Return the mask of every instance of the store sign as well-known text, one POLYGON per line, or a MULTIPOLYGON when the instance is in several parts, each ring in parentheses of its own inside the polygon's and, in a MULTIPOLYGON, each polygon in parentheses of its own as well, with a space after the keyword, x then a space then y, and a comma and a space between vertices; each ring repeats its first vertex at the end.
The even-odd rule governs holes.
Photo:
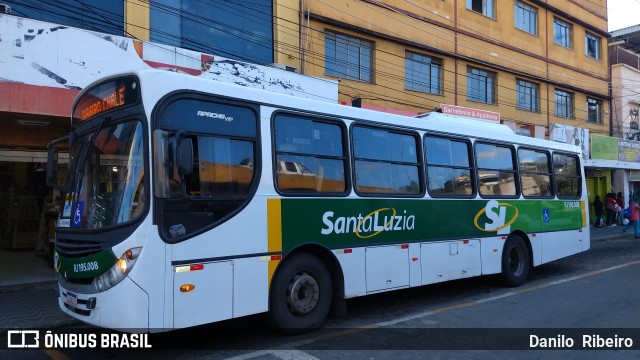
POLYGON ((489 111, 464 107, 445 104, 441 104, 440 108, 441 108, 443 114, 453 115, 466 117, 479 119, 492 122, 500 123, 500 113, 496 112, 489 111))
POLYGON ((517 129, 516 127, 515 133, 518 135, 529 137, 531 137, 531 130, 526 128, 522 128, 518 127, 517 129))
POLYGON ((576 145, 581 147, 584 159, 594 158, 592 153, 590 153, 589 142, 589 130, 584 128, 570 126, 562 124, 552 123, 550 126, 549 134, 550 140, 568 144, 576 145))
POLYGON ((618 145, 619 139, 612 137, 592 134, 591 139, 591 149, 592 159, 607 160, 618 160, 618 145))
POLYGON ((635 162, 640 162, 640 142, 636 141, 626 140, 619 140, 618 145, 618 158, 620 161, 635 162))
POLYGON ((604 176, 601 169, 585 169, 585 176, 588 177, 597 178, 602 177, 604 176))

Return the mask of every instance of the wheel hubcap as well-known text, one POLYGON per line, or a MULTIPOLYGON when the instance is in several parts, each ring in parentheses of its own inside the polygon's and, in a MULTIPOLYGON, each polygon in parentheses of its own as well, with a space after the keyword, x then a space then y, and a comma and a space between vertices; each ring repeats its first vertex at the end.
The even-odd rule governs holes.
POLYGON ((287 302, 292 313, 303 315, 308 313, 313 310, 318 303, 319 295, 319 287, 317 282, 313 277, 306 273, 298 273, 290 280, 287 290, 287 302))

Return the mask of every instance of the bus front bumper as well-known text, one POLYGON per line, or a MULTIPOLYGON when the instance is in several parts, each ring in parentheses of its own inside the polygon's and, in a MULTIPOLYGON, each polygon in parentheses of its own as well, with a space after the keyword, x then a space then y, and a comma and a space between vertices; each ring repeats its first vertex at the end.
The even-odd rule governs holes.
POLYGON ((127 277, 115 286, 103 292, 91 294, 75 293, 66 289, 63 285, 59 283, 59 296, 58 300, 61 310, 67 314, 79 320, 96 326, 128 332, 149 332, 149 302, 148 295, 140 287, 127 277))

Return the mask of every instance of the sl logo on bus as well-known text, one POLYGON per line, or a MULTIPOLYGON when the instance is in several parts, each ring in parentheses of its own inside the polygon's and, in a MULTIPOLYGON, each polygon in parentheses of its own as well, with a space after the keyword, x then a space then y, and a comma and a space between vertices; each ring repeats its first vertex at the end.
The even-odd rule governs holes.
POLYGON ((508 234, 510 231, 510 225, 514 223, 518 216, 518 209, 514 205, 502 202, 498 202, 497 200, 490 200, 476 215, 474 219, 474 224, 479 230, 487 232, 495 232, 498 234, 508 234), (506 216, 508 206, 514 209, 514 214, 507 222, 506 216), (484 223, 483 227, 477 222, 483 213, 489 221, 484 223))

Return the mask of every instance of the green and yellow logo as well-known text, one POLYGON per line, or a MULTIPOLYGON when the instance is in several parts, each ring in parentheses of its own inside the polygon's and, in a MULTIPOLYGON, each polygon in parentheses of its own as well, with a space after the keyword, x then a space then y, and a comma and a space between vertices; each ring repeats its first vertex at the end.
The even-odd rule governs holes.
POLYGON ((475 227, 484 232, 495 232, 498 234, 505 234, 510 232, 510 226, 516 221, 519 212, 517 207, 511 204, 503 202, 499 202, 496 200, 490 200, 483 209, 477 212, 474 219, 474 223, 475 227), (507 222, 506 217, 508 206, 514 210, 511 218, 507 222), (479 220, 483 214, 488 221, 482 227, 479 223, 479 220))
POLYGON ((364 239, 373 237, 383 232, 392 231, 406 231, 415 229, 415 216, 407 214, 407 210, 403 210, 402 215, 399 215, 395 208, 381 208, 375 210, 364 216, 360 213, 356 216, 340 216, 336 217, 334 211, 327 211, 323 214, 322 219, 324 225, 321 231, 321 235, 342 234, 354 233, 357 237, 364 239))

